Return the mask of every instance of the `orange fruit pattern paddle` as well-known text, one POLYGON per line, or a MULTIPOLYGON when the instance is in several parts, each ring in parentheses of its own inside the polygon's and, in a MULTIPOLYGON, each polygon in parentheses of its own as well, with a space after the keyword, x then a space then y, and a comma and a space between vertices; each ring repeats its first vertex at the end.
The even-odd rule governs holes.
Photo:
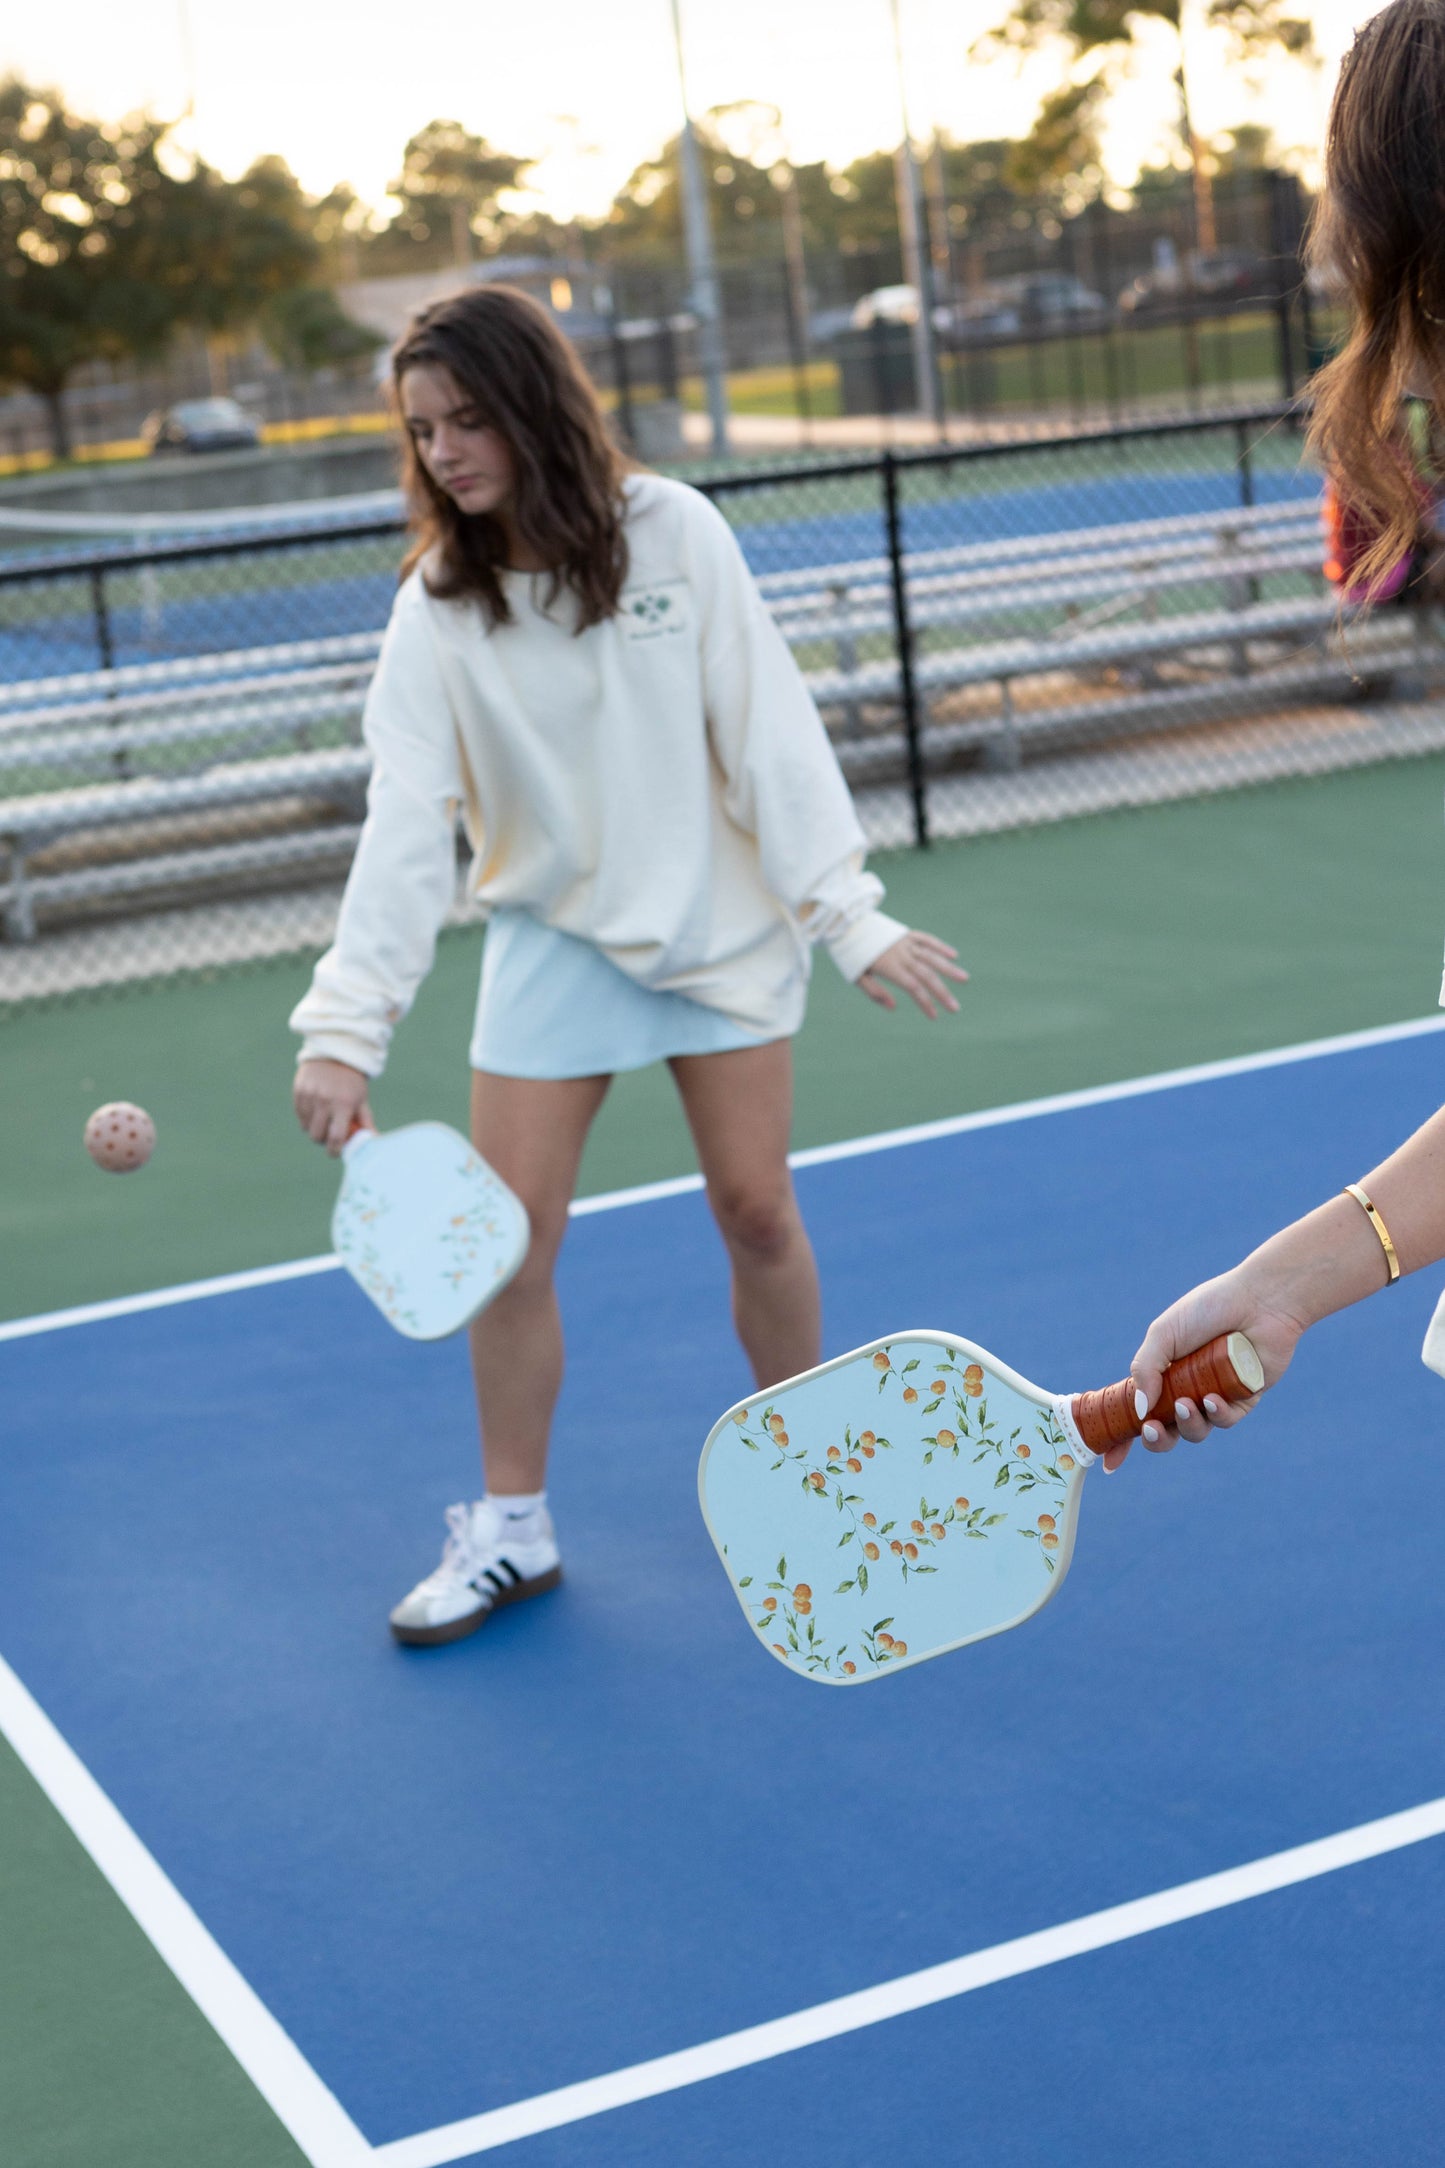
MULTIPOLYGON (((1141 1429, 1132 1379, 1079 1395, 1051 1395, 960 1337, 921 1330, 874 1342, 735 1405, 714 1425, 702 1452, 698 1487, 704 1518, 751 1629, 771 1656, 802 1676, 827 1684, 856 1685, 1025 1622, 1058 1590, 1071 1562, 1084 1474, 1106 1447, 1133 1439, 1141 1429)), ((1232 1333, 1171 1366, 1151 1417, 1210 1392, 1236 1402, 1263 1388, 1263 1370, 1248 1338, 1232 1333)))

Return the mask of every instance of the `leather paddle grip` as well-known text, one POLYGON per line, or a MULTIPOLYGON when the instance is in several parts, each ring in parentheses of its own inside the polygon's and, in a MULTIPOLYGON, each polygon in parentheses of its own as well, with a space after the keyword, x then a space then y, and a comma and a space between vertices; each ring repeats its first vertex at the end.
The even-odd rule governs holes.
POLYGON ((1107 1388, 1075 1396, 1071 1404, 1074 1421, 1084 1442, 1097 1454, 1110 1446, 1127 1443, 1139 1435, 1144 1421, 1172 1422, 1175 1402, 1188 1398, 1198 1406, 1207 1393, 1236 1403, 1263 1389, 1263 1369, 1251 1341, 1241 1332, 1221 1335, 1204 1347, 1170 1365, 1165 1374, 1161 1394, 1143 1419, 1136 1412, 1136 1386, 1130 1377, 1107 1388))

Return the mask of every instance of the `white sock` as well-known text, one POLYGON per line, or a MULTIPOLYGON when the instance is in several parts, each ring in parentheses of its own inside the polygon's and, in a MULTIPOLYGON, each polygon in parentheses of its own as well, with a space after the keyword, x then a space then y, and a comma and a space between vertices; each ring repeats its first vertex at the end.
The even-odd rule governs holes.
POLYGON ((547 1493, 545 1488, 537 1492, 528 1494, 498 1494, 487 1490, 486 1501, 496 1506, 508 1521, 514 1524, 530 1520, 546 1507, 547 1493))

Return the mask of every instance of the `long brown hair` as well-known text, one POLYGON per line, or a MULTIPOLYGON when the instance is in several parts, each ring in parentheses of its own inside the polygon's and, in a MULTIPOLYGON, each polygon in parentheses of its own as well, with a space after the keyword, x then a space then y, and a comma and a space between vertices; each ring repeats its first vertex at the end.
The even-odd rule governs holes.
POLYGON ((1422 499, 1403 421, 1408 379, 1417 371, 1428 384, 1435 413, 1445 415, 1445 0, 1394 0, 1360 30, 1344 62, 1332 105, 1326 148, 1325 189, 1311 245, 1315 262, 1346 287, 1353 321, 1345 348, 1315 378, 1310 440, 1344 501, 1361 508, 1379 535, 1355 574, 1367 591, 1416 546, 1422 499))
MULTIPOLYGON (((502 285, 477 286, 420 311, 393 354, 392 389, 399 415, 403 374, 418 364, 447 369, 471 407, 506 441, 515 471, 512 514, 521 538, 542 557, 551 574, 549 608, 565 586, 577 598, 579 631, 616 613, 628 570, 622 486, 626 463, 614 444, 596 395, 573 348, 543 308, 522 291, 502 285)), ((470 598, 479 602, 490 627, 513 621, 500 573, 507 563, 507 535, 495 516, 465 514, 428 473, 408 432, 404 435, 403 476, 414 532, 403 571, 425 559, 429 592, 446 599, 470 598)))

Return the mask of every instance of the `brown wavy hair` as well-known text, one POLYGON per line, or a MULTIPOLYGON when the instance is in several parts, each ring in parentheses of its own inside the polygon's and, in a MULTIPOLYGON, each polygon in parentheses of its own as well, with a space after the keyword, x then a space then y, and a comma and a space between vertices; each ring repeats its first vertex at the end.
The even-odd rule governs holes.
MULTIPOLYGON (((523 540, 542 557, 551 574, 548 608, 566 587, 578 600, 578 631, 616 614, 628 567, 622 484, 627 467, 576 353, 543 307, 523 292, 500 284, 472 288, 420 311, 392 355, 392 398, 399 419, 403 374, 419 364, 448 370, 469 403, 506 442, 515 468, 514 521, 523 540)), ((497 517, 464 513, 428 473, 408 432, 404 432, 403 477, 414 532, 402 574, 424 560, 428 591, 441 598, 477 600, 490 627, 513 621, 500 574, 509 561, 506 531, 497 517)))
POLYGON ((1332 104, 1326 148, 1325 187, 1310 246, 1316 264, 1345 285, 1353 318, 1347 344, 1314 380, 1309 440, 1344 501, 1364 512, 1377 536, 1356 574, 1367 591, 1414 548, 1419 538, 1422 499, 1405 427, 1405 404, 1412 375, 1427 383, 1436 418, 1445 413, 1445 0, 1394 0, 1360 30, 1344 62, 1332 104))

